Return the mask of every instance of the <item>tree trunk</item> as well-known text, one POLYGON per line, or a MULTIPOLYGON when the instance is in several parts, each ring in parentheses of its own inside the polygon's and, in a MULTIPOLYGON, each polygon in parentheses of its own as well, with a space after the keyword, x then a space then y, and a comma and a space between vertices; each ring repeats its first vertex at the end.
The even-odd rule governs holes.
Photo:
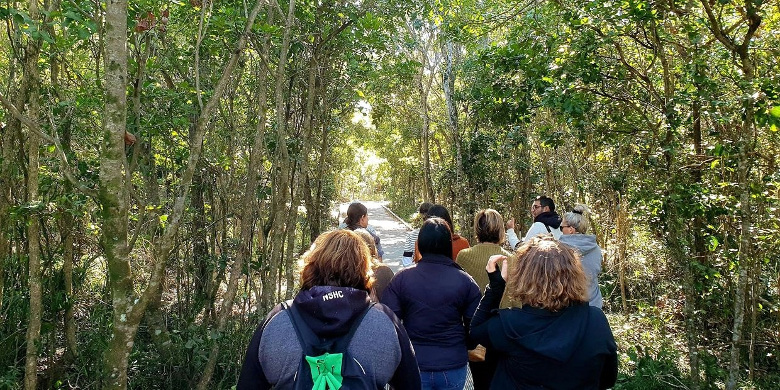
MULTIPOLYGON (((287 236, 286 240, 287 242, 284 260, 283 268, 285 271, 285 279, 286 283, 285 290, 285 300, 294 298, 294 292, 295 268, 294 264, 295 246, 295 235, 297 226, 298 206, 299 202, 293 189, 297 187, 295 183, 292 183, 291 194, 291 206, 287 217, 286 230, 287 236)), ((301 180, 294 180, 294 182, 298 182, 301 180)))
MULTIPOLYGON (((14 150, 13 146, 14 140, 12 129, 9 125, 0 125, 0 143, 2 155, 0 159, 0 310, 2 308, 4 293, 4 265, 10 253, 10 216, 9 209, 11 205, 13 184, 12 165, 14 150)), ((10 118, 9 122, 15 118, 10 118)))
POLYGON ((740 376, 740 352, 742 340, 742 329, 744 321, 745 307, 745 297, 747 293, 748 279, 748 272, 751 263, 752 243, 750 231, 751 227, 750 214, 750 191, 748 178, 749 164, 746 157, 740 157, 738 164, 738 174, 741 194, 740 198, 741 224, 740 242, 738 256, 738 278, 734 301, 734 318, 732 328, 731 348, 729 366, 729 375, 726 385, 727 390, 735 389, 740 376))
MULTIPOLYGON (((75 249, 75 219, 69 208, 73 207, 72 202, 68 201, 65 209, 60 211, 61 231, 61 241, 63 248, 63 265, 62 269, 65 294, 67 301, 64 320, 66 345, 67 349, 67 361, 73 361, 78 355, 78 345, 76 337, 77 324, 76 326, 74 306, 75 306, 75 295, 73 289, 73 267, 76 256, 75 249)), ((62 144, 64 151, 67 155, 71 155, 71 125, 69 122, 63 129, 62 144)), ((73 186, 68 180, 64 180, 64 191, 66 195, 73 193, 73 186)))
POLYGON ((626 277, 627 249, 627 234, 630 230, 628 226, 628 218, 627 205, 624 203, 621 195, 617 193, 617 206, 616 237, 619 243, 618 246, 617 260, 618 264, 618 274, 621 296, 622 310, 624 314, 628 314, 626 277))
POLYGON ((424 201, 428 202, 435 203, 435 193, 431 174, 430 151, 430 122, 428 102, 427 101, 429 88, 426 88, 424 84, 424 70, 424 65, 418 76, 419 78, 420 105, 421 115, 423 120, 421 132, 421 147, 423 167, 423 177, 424 201))
POLYGON ((129 194, 125 181, 125 171, 127 167, 124 145, 124 137, 126 130, 127 104, 126 91, 127 63, 127 0, 110 0, 106 3, 105 24, 105 99, 103 144, 101 150, 99 180, 100 178, 99 201, 102 207, 103 234, 101 238, 101 244, 105 253, 108 266, 108 277, 113 306, 112 335, 106 349, 104 358, 103 387, 110 389, 125 389, 127 385, 127 372, 128 360, 137 328, 137 324, 128 321, 128 315, 136 303, 129 260, 128 233, 128 212, 129 194))
MULTIPOLYGON (((30 302, 29 317, 26 340, 25 389, 30 390, 35 390, 37 386, 37 367, 38 351, 40 344, 40 338, 42 310, 42 290, 40 248, 40 221, 37 210, 28 215, 27 228, 28 249, 30 302)), ((38 191, 39 149, 40 139, 33 131, 29 131, 28 140, 27 191, 28 197, 27 201, 29 206, 37 206, 40 202, 38 191)), ((29 117, 38 118, 38 90, 37 82, 33 81, 31 86, 29 106, 29 117)), ((37 47, 29 67, 26 65, 26 71, 32 71, 37 73, 37 47)), ((35 211, 39 207, 32 207, 35 211)), ((28 49, 35 45, 31 44, 28 49)), ((33 80, 38 78, 34 75, 33 80)))
POLYGON ((734 319, 732 329, 731 349, 729 367, 729 374, 726 384, 726 390, 734 390, 740 377, 740 351, 742 340, 742 332, 745 310, 745 299, 748 292, 747 286, 752 285, 753 281, 749 277, 749 272, 752 268, 755 260, 753 256, 753 246, 751 188, 751 179, 750 174, 753 163, 756 138, 755 117, 754 86, 755 68, 749 52, 751 40, 761 23, 761 18, 754 2, 747 0, 745 6, 748 29, 739 46, 735 46, 717 23, 712 23, 715 20, 710 9, 706 8, 713 30, 720 41, 741 59, 739 66, 742 73, 742 80, 747 89, 744 93, 748 98, 744 99, 742 126, 737 143, 739 153, 737 171, 738 183, 740 194, 740 208, 741 227, 738 254, 738 278, 734 304, 734 319))
MULTIPOLYGON (((2 161, 0 161, 0 251, 0 277, 4 274, 3 264, 6 256, 10 256, 12 249, 12 238, 13 234, 9 209, 14 203, 14 189, 23 187, 18 184, 14 174, 15 167, 24 165, 24 140, 22 134, 22 124, 20 119, 13 115, 6 115, 6 125, 0 124, 3 140, 2 161)), ((14 105, 21 110, 27 102, 31 88, 33 74, 27 72, 28 64, 22 63, 23 73, 14 101, 14 105)), ((29 59, 29 54, 23 50, 25 46, 21 38, 12 45, 13 54, 9 61, 11 68, 10 80, 14 80, 16 58, 22 58, 29 59), (15 49, 22 48, 21 53, 15 49)), ((3 278, 0 278, 0 297, 2 298, 4 290, 3 278)), ((37 3, 31 0, 31 6, 37 10, 37 3)), ((0 299, 0 308, 4 300, 0 299)))
POLYGON ((321 232, 323 227, 322 223, 328 209, 328 204, 324 203, 323 194, 323 181, 326 162, 329 154, 329 150, 328 146, 329 142, 330 129, 329 125, 330 119, 330 104, 329 99, 323 99, 323 106, 321 111, 323 118, 320 123, 322 129, 321 134, 319 153, 315 180, 316 184, 315 204, 317 217, 317 230, 312 230, 310 237, 310 242, 314 242, 321 232))
MULTIPOLYGON (((194 284, 195 306, 199 308, 205 301, 206 293, 210 291, 211 277, 212 277, 209 266, 210 258, 206 237, 207 233, 204 196, 205 186, 203 177, 205 172, 198 170, 193 177, 191 201, 190 201, 193 212, 192 232, 193 250, 192 260, 194 263, 194 284)), ((199 161, 198 165, 203 166, 199 161)))
MULTIPOLYGON (((43 311, 42 304, 42 292, 40 246, 40 220, 38 214, 38 206, 40 202, 38 191, 39 155, 40 139, 33 129, 29 129, 27 147, 28 152, 27 171, 27 203, 33 211, 27 215, 28 269, 29 292, 30 296, 28 323, 26 335, 26 358, 24 384, 26 390, 35 390, 37 386, 37 368, 38 352, 40 345, 41 320, 43 311)), ((26 44, 24 70, 24 77, 30 82, 27 86, 29 92, 28 115, 32 120, 37 121, 39 116, 39 78, 37 65, 40 47, 38 42, 31 39, 26 44)), ((38 20, 38 0, 30 0, 29 15, 32 20, 38 20)))
MULTIPOLYGON (((462 194, 465 190, 463 177, 462 152, 462 144, 459 129, 458 112, 456 103, 454 98, 455 86, 455 78, 454 65, 457 48, 451 40, 442 37, 441 42, 441 49, 444 55, 444 67, 442 73, 443 78, 442 83, 444 93, 447 116, 447 123, 454 150, 453 162, 456 176, 454 181, 451 181, 454 185, 453 195, 462 194)), ((470 226, 470 219, 473 215, 476 207, 473 202, 469 202, 461 208, 461 202, 455 202, 455 206, 461 209, 460 216, 460 225, 464 227, 470 226)), ((468 232, 467 237, 473 235, 468 232)))
MULTIPOLYGON (((304 121, 305 141, 302 149, 300 173, 301 190, 306 208, 306 216, 309 226, 310 237, 312 242, 319 233, 320 228, 319 223, 318 207, 316 207, 312 193, 311 176, 309 173, 309 165, 310 153, 312 142, 314 123, 314 106, 319 90, 316 86, 317 82, 317 75, 319 67, 318 58, 318 49, 321 42, 320 36, 316 35, 308 67, 306 101, 304 115, 304 121)), ((325 153, 325 150, 321 150, 320 153, 325 153)))
POLYGON ((106 4, 106 86, 105 145, 101 155, 100 190, 100 200, 103 207, 103 244, 109 266, 109 276, 114 306, 113 333, 106 352, 104 375, 106 379, 105 387, 123 389, 127 387, 127 363, 139 324, 149 304, 157 295, 163 283, 166 264, 182 221, 189 190, 197 164, 200 159, 205 133, 212 120, 212 115, 228 84, 245 47, 247 38, 261 5, 257 4, 247 19, 244 30, 209 99, 198 117, 187 163, 181 179, 179 193, 175 201, 165 229, 154 250, 155 263, 142 297, 134 297, 128 258, 127 233, 127 194, 126 181, 127 163, 124 153, 124 134, 127 109, 125 92, 126 88, 127 56, 125 47, 127 39, 127 3, 120 0, 106 4))
POLYGON ((291 171, 291 163, 288 155, 285 107, 283 96, 286 74, 285 70, 290 42, 290 32, 294 18, 295 0, 290 0, 289 7, 275 78, 276 82, 274 96, 276 111, 275 123, 276 127, 276 152, 273 164, 273 183, 272 206, 273 210, 269 240, 270 248, 268 256, 268 264, 264 266, 265 276, 269 277, 264 285, 263 298, 266 308, 275 303, 276 297, 275 281, 279 281, 279 269, 284 258, 285 229, 287 204, 291 171))

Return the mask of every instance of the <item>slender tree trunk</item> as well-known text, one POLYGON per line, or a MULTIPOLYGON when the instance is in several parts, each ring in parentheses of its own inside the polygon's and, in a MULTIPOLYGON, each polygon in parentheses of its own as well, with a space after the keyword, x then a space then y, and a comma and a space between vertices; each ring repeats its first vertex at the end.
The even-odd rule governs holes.
MULTIPOLYGON (((286 240, 287 242, 284 260, 285 280, 286 284, 285 295, 285 299, 292 299, 294 296, 294 284, 295 276, 294 274, 295 236, 297 225, 298 207, 296 205, 300 203, 296 195, 296 191, 292 190, 299 186, 292 182, 291 195, 291 206, 287 217, 286 230, 287 236, 286 240)), ((298 182, 301 180, 294 180, 294 182, 298 182)))
MULTIPOLYGON (((40 220, 36 211, 28 215, 27 227, 28 249, 30 302, 29 317, 26 339, 25 390, 34 390, 37 386, 37 363, 40 340, 42 309, 42 290, 40 248, 40 220)), ((29 131, 28 139, 27 192, 29 205, 37 205, 40 201, 38 191, 39 149, 40 139, 33 131, 29 131)), ((30 95, 29 114, 31 118, 38 118, 38 99, 37 82, 33 82, 30 95)), ((27 70, 37 72, 37 48, 32 62, 27 70)), ((37 76, 33 76, 34 81, 37 76)))
MULTIPOLYGON (((10 253, 10 234, 11 234, 9 213, 12 197, 11 191, 13 179, 11 170, 13 157, 13 133, 8 125, 4 126, 0 124, 0 138, 1 148, 0 152, 2 155, 0 159, 0 309, 2 308, 4 293, 4 266, 10 253)), ((4 312, 0 310, 0 313, 4 312)))
MULTIPOLYGON (((464 186, 463 173, 462 142, 459 128, 458 111, 454 96, 455 90, 455 81, 456 75, 454 71, 454 64, 458 49, 450 39, 441 38, 441 49, 444 55, 444 66, 442 74, 443 79, 442 84, 444 93, 447 116, 447 123, 454 150, 453 163, 455 170, 456 177, 453 183, 455 187, 452 195, 461 194, 465 190, 464 186)), ((469 220, 473 214, 475 207, 473 202, 468 202, 458 214, 461 215, 460 224, 465 227, 470 226, 469 220)), ((460 206, 460 202, 455 202, 455 206, 460 206)), ((470 238, 471 233, 467 234, 470 238)))
MULTIPOLYGON (((63 276, 65 294, 67 301, 64 320, 65 332, 65 337, 67 349, 67 359, 72 362, 78 355, 78 346, 76 336, 77 325, 75 319, 75 295, 73 289, 73 267, 76 256, 75 251, 75 219, 69 209, 61 210, 61 237, 63 249, 63 266, 62 270, 63 276)), ((69 122, 63 129, 62 145, 66 154, 71 155, 71 126, 69 122)), ((64 184, 64 190, 65 194, 71 194, 73 191, 73 185, 65 179, 64 184)), ((72 202, 69 201, 66 207, 73 207, 72 202)))
MULTIPOLYGON (((269 281, 279 281, 279 268, 284 260, 285 227, 289 185, 291 174, 291 165, 288 152, 285 107, 285 102, 283 98, 284 87, 286 79, 286 66, 292 25, 294 18, 295 0, 290 0, 284 33, 275 78, 276 82, 274 96, 276 111, 275 123, 276 127, 276 152, 273 164, 274 185, 272 199, 273 214, 269 240, 270 245, 269 262, 264 269, 270 277, 269 281)), ((275 288, 277 283, 265 283, 264 294, 265 307, 272 305, 276 298, 275 288)))
MULTIPOLYGON (((0 277, 4 274, 3 264, 6 256, 10 255, 13 247, 12 238, 13 234, 9 209, 15 203, 14 188, 22 188, 14 174, 14 167, 24 165, 24 140, 22 134, 22 123, 18 117, 11 115, 6 115, 7 122, 4 126, 0 125, 2 131, 3 141, 2 160, 0 164, 0 248, 0 277)), ((32 81, 31 76, 25 69, 26 64, 22 62, 23 72, 14 101, 14 106, 21 109, 27 104, 32 81)), ((13 55, 9 60, 11 68, 10 80, 14 80, 15 71, 17 63, 16 58, 28 58, 28 54, 24 50, 26 46, 20 38, 12 45, 13 55), (17 52, 17 48, 22 48, 22 53, 17 52)), ((3 296, 4 288, 3 278, 0 278, 0 298, 3 296)), ((0 299, 0 308, 4 300, 0 299)), ((17 195, 16 199, 23 198, 17 195)))
POLYGON ((421 70, 419 77, 420 107, 422 119, 423 120, 421 132, 421 148, 423 164, 423 177, 424 201, 435 203, 435 193, 431 174, 430 151, 430 122, 428 102, 427 101, 429 88, 426 88, 424 84, 424 71, 421 70))
MULTIPOLYGON (((66 307, 63 320, 66 349, 66 364, 70 364, 78 355, 78 348, 76 335, 77 327, 74 308, 75 304, 75 295, 73 289, 73 265, 76 257, 75 238, 75 230, 76 221, 71 210, 73 203, 69 197, 64 206, 59 212, 61 245, 63 249, 63 262, 62 271, 66 303, 66 307)), ((63 101, 60 91, 60 56, 55 54, 50 57, 50 75, 52 88, 59 102, 63 101)), ((71 117, 68 113, 61 127, 61 144, 64 153, 69 159, 73 158, 71 143, 72 137, 72 126, 71 117)), ((68 180, 63 180, 63 190, 66 197, 74 192, 73 184, 68 180)), ((60 0, 54 0, 49 7, 50 11, 60 9, 60 0)), ((52 26, 48 25, 46 27, 49 34, 56 39, 57 32, 52 26)))
POLYGON ((315 217, 311 220, 310 243, 314 242, 322 231, 324 215, 326 212, 327 207, 324 201, 322 192, 325 167, 330 150, 328 146, 329 142, 329 117, 330 105, 327 99, 323 99, 322 108, 320 111, 323 118, 320 120, 321 134, 318 158, 314 181, 316 185, 315 192, 313 195, 313 200, 315 217))
MULTIPOLYGON (((28 265, 28 277, 30 298, 28 324, 26 335, 26 356, 24 385, 26 390, 35 390, 37 386, 37 367, 38 353, 41 342, 42 294, 40 247, 40 221, 37 211, 33 211, 27 217, 28 265)), ((37 66, 40 47, 38 43, 30 39, 27 44, 25 52, 24 77, 29 80, 29 87, 28 116, 37 122, 39 115, 39 78, 37 66)), ((39 210, 37 206, 40 202, 38 191, 39 154, 40 138, 33 130, 29 128, 27 147, 28 152, 27 171, 27 202, 32 210, 39 210)), ((38 0, 30 0, 29 15, 32 20, 38 20, 38 0)))
MULTIPOLYGON (((750 305, 750 327, 748 357, 748 382, 754 382, 755 360, 755 348, 757 323, 758 305, 757 307, 756 297, 760 295, 759 288, 758 283, 751 283, 749 287, 750 305)), ((753 262, 753 266, 750 271, 752 280, 760 279, 761 266, 757 264, 759 262, 753 262)))
POLYGON ((744 98, 742 124, 736 144, 738 149, 737 178, 738 187, 740 192, 739 215, 741 219, 738 255, 738 279, 735 294, 730 357, 726 390, 734 390, 740 377, 740 351, 742 340, 742 328, 744 320, 745 297, 747 293, 747 286, 751 284, 747 277, 753 261, 752 254, 752 221, 751 186, 750 173, 755 153, 756 134, 753 97, 755 93, 753 83, 755 75, 755 68, 750 55, 750 44, 762 21, 760 14, 761 3, 746 0, 740 12, 746 21, 747 30, 742 38, 732 37, 723 27, 719 18, 712 8, 713 4, 706 0, 699 0, 706 15, 710 32, 728 50, 740 59, 738 66, 742 74, 741 84, 747 86, 746 90, 742 91, 744 98))
POLYGON ((617 194, 618 201, 617 204, 618 208, 617 212, 616 231, 616 236, 619 243, 618 246, 617 260, 618 264, 618 274, 621 296, 622 309, 624 314, 628 314, 627 293, 626 279, 627 247, 627 234, 630 230, 628 226, 628 218, 627 205, 624 203, 621 195, 617 194))
MULTIPOLYGON (((314 124, 314 104, 319 90, 316 86, 319 66, 318 59, 318 49, 321 42, 320 36, 316 34, 310 61, 308 67, 306 101, 304 115, 304 122, 305 140, 302 154, 300 172, 301 190, 306 208, 306 217, 309 224, 310 237, 313 241, 316 237, 315 232, 319 232, 318 210, 314 203, 314 198, 311 192, 312 188, 311 183, 312 179, 309 173, 309 164, 314 124)), ((322 149, 321 154, 326 152, 322 149)))
POLYGON ((745 157, 741 157, 738 165, 740 189, 742 193, 740 197, 741 225, 740 241, 738 259, 738 277, 734 303, 734 318, 732 328, 731 348, 729 366, 729 376, 726 385, 727 390, 735 389, 740 376, 740 352, 742 341, 742 329, 744 321, 745 307, 745 298, 749 282, 748 273, 751 261, 751 236, 750 231, 751 227, 750 214, 750 190, 747 176, 749 168, 745 157))
MULTIPOLYGON (((211 278, 212 276, 209 267, 210 257, 206 238, 207 232, 204 196, 205 189, 204 176, 204 172, 199 170, 193 177, 192 193, 190 202, 193 212, 192 232, 193 252, 192 260, 194 263, 194 291, 196 307, 200 308, 205 301, 206 293, 210 290, 211 278)), ((199 161, 198 165, 202 165, 199 161)))
POLYGON ((104 387, 110 389, 125 389, 127 384, 127 365, 137 326, 128 322, 128 315, 136 303, 129 260, 128 235, 128 211, 129 195, 125 181, 125 171, 127 167, 124 145, 124 137, 126 130, 127 104, 126 93, 127 61, 127 0, 110 0, 106 3, 105 26, 105 103, 103 144, 101 149, 100 166, 100 191, 99 198, 102 208, 103 233, 101 241, 108 265, 108 275, 113 307, 112 334, 104 356, 104 387))
POLYGON ((732 329, 731 352, 729 367, 729 376, 725 386, 727 390, 734 390, 740 377, 740 351, 742 340, 742 332, 745 310, 745 299, 748 294, 747 286, 752 285, 749 274, 755 260, 753 256, 753 247, 751 181, 750 174, 753 164, 756 140, 753 95, 754 97, 753 83, 755 75, 755 69, 749 51, 749 45, 754 33, 758 30, 761 20, 754 2, 747 0, 745 4, 748 22, 748 31, 741 44, 733 50, 741 60, 740 67, 742 71, 744 84, 749 88, 744 95, 749 97, 744 101, 742 127, 737 144, 739 148, 737 174, 740 193, 740 210, 741 226, 738 257, 738 267, 739 271, 734 304, 734 310, 735 316, 732 329))
POLYGON ((747 102, 745 110, 745 117, 743 121, 743 127, 748 135, 743 135, 738 164, 738 180, 740 193, 740 211, 741 225, 738 258, 738 277, 734 303, 734 311, 735 315, 732 328, 731 352, 729 366, 729 377, 726 384, 726 389, 731 390, 735 389, 740 376, 740 352, 742 341, 742 328, 744 323, 745 307, 745 300, 748 293, 748 286, 753 285, 749 273, 753 263, 752 232, 750 182, 751 161, 753 154, 752 139, 745 139, 753 136, 753 115, 752 102, 747 102))

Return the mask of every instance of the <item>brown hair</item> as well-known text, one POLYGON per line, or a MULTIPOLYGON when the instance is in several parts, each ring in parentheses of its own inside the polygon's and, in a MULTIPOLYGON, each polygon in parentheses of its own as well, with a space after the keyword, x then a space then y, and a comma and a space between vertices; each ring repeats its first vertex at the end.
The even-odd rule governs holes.
POLYGON ((502 244, 505 240, 504 223, 500 214, 495 209, 485 209, 480 211, 475 215, 474 222, 474 232, 477 238, 480 243, 491 243, 502 244))
POLYGON ((336 230, 320 235, 309 250, 303 254, 302 259, 305 264, 301 272, 301 290, 306 290, 316 286, 326 286, 351 287, 362 290, 369 291, 372 283, 371 276, 371 255, 369 249, 360 235, 348 230, 336 230))
POLYGON ((350 230, 354 230, 361 227, 358 223, 363 216, 367 215, 367 207, 361 203, 357 202, 349 204, 347 211, 346 216, 343 222, 350 230))
POLYGON ((579 254, 569 247, 555 240, 551 237, 540 236, 533 238, 519 248, 513 257, 514 266, 510 268, 507 283, 506 294, 512 302, 512 306, 528 305, 553 311, 558 311, 576 303, 587 302, 586 283, 586 276, 582 267, 579 254))

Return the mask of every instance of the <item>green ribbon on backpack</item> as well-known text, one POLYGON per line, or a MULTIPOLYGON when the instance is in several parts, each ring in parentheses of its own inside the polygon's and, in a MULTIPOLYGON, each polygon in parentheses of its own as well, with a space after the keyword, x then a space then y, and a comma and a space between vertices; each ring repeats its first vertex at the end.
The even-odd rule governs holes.
POLYGON ((339 390, 342 386, 343 378, 341 374, 343 353, 338 353, 334 354, 326 353, 317 357, 304 356, 310 367, 313 383, 313 390, 339 390))

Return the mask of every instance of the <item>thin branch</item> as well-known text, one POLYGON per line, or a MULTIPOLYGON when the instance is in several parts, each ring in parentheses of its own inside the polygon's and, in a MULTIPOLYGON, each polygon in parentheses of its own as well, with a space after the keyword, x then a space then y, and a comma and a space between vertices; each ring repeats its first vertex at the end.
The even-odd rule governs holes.
POLYGON ((331 31, 317 46, 313 51, 317 52, 323 47, 332 39, 341 33, 345 29, 349 26, 354 23, 354 19, 350 19, 344 23, 337 28, 331 31))
POLYGON ((206 8, 205 6, 201 8, 201 13, 199 22, 198 35, 194 51, 195 61, 194 65, 195 79, 196 95, 199 109, 203 110, 202 92, 200 84, 200 50, 204 36, 210 22, 210 18, 213 8, 213 1, 209 1, 209 18, 206 20, 206 8), (205 27, 204 24, 204 19, 205 21, 205 27))
POLYGON ((726 46, 729 50, 736 53, 738 49, 735 43, 726 35, 722 29, 721 24, 716 17, 713 12, 708 0, 700 0, 701 3, 710 22, 710 30, 717 39, 726 46))
POLYGON ((33 132, 43 139, 50 143, 55 145, 55 151, 60 160, 63 174, 67 180, 83 193, 97 199, 97 192, 81 183, 73 174, 70 169, 69 162, 62 146, 57 138, 49 135, 42 131, 39 125, 23 114, 10 102, 0 93, 0 103, 5 106, 14 117, 29 128, 33 132))

